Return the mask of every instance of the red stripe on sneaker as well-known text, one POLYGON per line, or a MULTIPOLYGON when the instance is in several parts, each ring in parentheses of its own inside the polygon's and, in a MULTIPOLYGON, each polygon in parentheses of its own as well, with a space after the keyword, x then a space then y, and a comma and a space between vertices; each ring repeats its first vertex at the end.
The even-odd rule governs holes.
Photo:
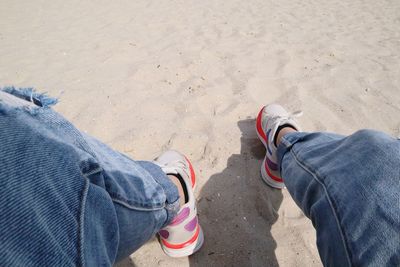
POLYGON ((259 134, 264 140, 266 143, 267 141, 266 136, 262 128, 262 122, 261 124, 262 120, 261 121, 262 117, 262 114, 264 110, 265 107, 263 107, 260 111, 257 117, 256 124, 257 130, 259 134))
POLYGON ((194 169, 191 163, 185 155, 185 158, 189 166, 190 172, 191 181, 192 185, 192 188, 194 188, 196 182, 196 178, 195 174, 194 169))
POLYGON ((267 164, 267 161, 265 161, 265 168, 268 175, 269 176, 274 180, 278 182, 283 182, 283 181, 280 177, 276 176, 275 176, 271 173, 267 164))
POLYGON ((192 244, 193 243, 197 240, 199 235, 200 229, 200 228, 197 224, 197 228, 196 231, 194 235, 191 239, 186 242, 179 244, 173 244, 169 243, 165 240, 163 239, 161 240, 164 245, 169 248, 174 249, 180 249, 192 244))

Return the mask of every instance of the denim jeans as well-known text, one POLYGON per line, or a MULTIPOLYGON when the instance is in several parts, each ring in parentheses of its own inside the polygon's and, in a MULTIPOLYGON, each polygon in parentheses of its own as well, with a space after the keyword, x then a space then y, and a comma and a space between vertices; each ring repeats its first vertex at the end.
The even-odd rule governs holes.
POLYGON ((311 220, 317 232, 317 245, 322 262, 326 266, 400 266, 400 141, 383 133, 370 130, 361 130, 347 137, 328 133, 291 133, 284 136, 278 148, 278 155, 282 176, 286 187, 297 204, 311 220))
MULTIPOLYGON (((55 100, 35 93, 31 90, 18 90, 7 87, 6 92, 0 92, 0 266, 109 266, 136 250, 174 217, 179 209, 179 196, 176 188, 159 168, 150 162, 135 161, 115 151, 93 138, 82 133, 49 107, 55 100)), ((360 131, 348 137, 324 133, 292 133, 285 136, 278 149, 280 168, 287 188, 299 206, 312 221, 317 231, 317 244, 323 263, 328 266, 398 266, 400 251, 400 229, 399 208, 400 146, 398 141, 382 133, 371 131, 360 131)))
POLYGON ((0 266, 109 266, 120 259, 127 256, 142 245, 175 216, 179 208, 179 197, 177 189, 159 167, 150 162, 135 161, 111 149, 97 140, 82 133, 49 107, 55 100, 36 93, 29 89, 21 90, 6 88, 7 93, 0 90, 0 266))

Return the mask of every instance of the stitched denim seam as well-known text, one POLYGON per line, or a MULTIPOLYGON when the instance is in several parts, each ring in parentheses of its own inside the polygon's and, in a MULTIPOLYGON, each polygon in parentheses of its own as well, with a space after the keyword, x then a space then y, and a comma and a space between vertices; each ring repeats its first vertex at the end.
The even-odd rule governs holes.
MULTIPOLYGON (((165 222, 162 224, 164 228, 164 225, 165 227, 167 223, 170 219, 173 220, 170 218, 171 212, 171 210, 173 210, 176 204, 179 203, 179 198, 174 202, 173 203, 169 203, 168 201, 168 197, 164 187, 161 183, 160 184, 157 178, 153 178, 156 182, 162 188, 163 192, 166 197, 166 201, 163 208, 165 209, 167 214, 165 222)), ((165 174, 166 176, 168 175, 166 174, 165 174)), ((169 177, 168 179, 170 179, 169 177)), ((172 184, 172 181, 171 182, 172 184)))
POLYGON ((118 203, 123 204, 127 207, 131 208, 132 209, 140 209, 147 210, 158 209, 158 207, 163 207, 165 202, 161 203, 161 201, 157 202, 151 202, 147 201, 146 203, 140 199, 135 198, 133 197, 129 197, 131 198, 127 199, 118 193, 113 191, 112 192, 110 188, 106 188, 106 190, 112 199, 113 200, 118 201, 118 203))
POLYGON ((112 201, 121 205, 127 208, 132 210, 143 211, 152 211, 161 210, 165 208, 165 204, 161 205, 163 206, 156 207, 152 207, 150 208, 134 206, 128 203, 129 201, 126 200, 121 198, 121 199, 115 197, 110 194, 112 201))
POLYGON ((82 199, 79 220, 79 227, 78 231, 79 235, 78 240, 78 254, 79 266, 85 266, 84 253, 84 220, 86 204, 86 199, 88 194, 89 188, 89 181, 86 177, 85 180, 85 185, 81 198, 82 199))
POLYGON ((281 144, 282 143, 288 148, 292 145, 289 141, 285 139, 285 138, 284 136, 281 140, 281 144))
MULTIPOLYGON (((148 173, 149 178, 153 180, 156 184, 160 186, 164 195, 165 195, 166 200, 167 202, 167 195, 163 186, 163 185, 159 183, 158 179, 153 176, 152 174, 146 171, 147 175, 148 173)), ((139 167, 135 165, 134 168, 136 172, 140 172, 142 171, 138 168, 139 167)), ((161 208, 158 209, 162 209, 166 207, 166 202, 163 202, 161 208)), ((139 201, 134 201, 137 202, 139 201)), ((145 205, 140 205, 143 206, 145 205)), ((127 202, 129 202, 128 200, 127 202)), ((147 204, 146 206, 148 206, 147 204)), ((154 206, 153 204, 152 206, 154 206)), ((158 204, 157 206, 159 206, 158 204)))
MULTIPOLYGON (((149 179, 150 178, 154 181, 155 181, 156 184, 160 186, 162 190, 164 195, 165 195, 167 201, 167 195, 166 193, 163 185, 159 183, 158 179, 156 178, 151 174, 146 171, 146 173, 150 174, 149 175, 149 179)), ((140 172, 140 171, 138 167, 139 166, 134 166, 135 171, 140 172)), ((165 203, 164 201, 163 208, 165 207, 165 203)))
MULTIPOLYGON (((132 196, 131 196, 129 200, 122 196, 117 192, 111 191, 111 188, 108 188, 107 191, 111 198, 113 202, 115 202, 120 204, 128 208, 133 210, 146 211, 159 210, 164 208, 165 206, 165 202, 161 203, 162 202, 147 202, 145 203, 139 199, 136 198, 132 196)), ((160 184, 160 186, 165 194, 164 190, 160 184)), ((157 179, 151 178, 155 181, 157 179)), ((157 181, 156 183, 159 185, 157 181)))
POLYGON ((82 173, 83 177, 84 176, 87 180, 89 175, 90 176, 96 173, 103 172, 103 168, 101 167, 97 167, 99 168, 96 168, 92 170, 91 170, 88 172, 82 173))
MULTIPOLYGON (((155 175, 153 175, 147 171, 146 172, 149 176, 156 184, 160 186, 166 199, 166 203, 168 200, 168 196, 165 190, 164 185, 160 183, 158 177, 157 179, 155 175)), ((135 170, 138 170, 140 172, 139 168, 136 166, 134 166, 135 170)), ((164 173, 166 177, 167 177, 167 174, 164 173)), ((128 156, 122 155, 126 157, 128 156)), ((164 202, 164 206, 165 208, 165 204, 164 202)))
MULTIPOLYGON (((112 201, 122 205, 132 210, 145 211, 159 210, 164 208, 165 206, 165 202, 163 203, 158 202, 144 203, 139 199, 135 198, 134 196, 130 196, 129 200, 122 196, 117 192, 113 191, 111 191, 111 188, 107 188, 106 184, 106 189, 112 200, 112 201)), ((158 186, 159 184, 165 195, 165 193, 164 188, 160 185, 156 179, 149 175, 149 177, 155 181, 158 186)), ((140 173, 138 172, 142 171, 135 166, 133 166, 135 172, 140 173)), ((103 168, 102 170, 103 174, 105 175, 103 168)))
POLYGON ((325 196, 327 199, 335 218, 336 223, 340 233, 343 245, 345 249, 346 254, 349 265, 352 266, 350 258, 350 252, 348 248, 346 240, 336 212, 333 206, 331 199, 327 190, 325 186, 321 181, 316 173, 310 170, 311 168, 304 163, 300 161, 300 160, 292 148, 290 151, 298 165, 306 171, 311 174, 314 179, 315 180, 321 185, 324 190, 325 194, 325 196))
MULTIPOLYGON (((166 198, 166 203, 168 201, 167 194, 166 193, 163 185, 159 183, 158 179, 157 178, 153 178, 153 177, 151 178, 162 188, 163 192, 163 194, 164 194, 166 198)), ((165 205, 164 206, 165 208, 165 205)))

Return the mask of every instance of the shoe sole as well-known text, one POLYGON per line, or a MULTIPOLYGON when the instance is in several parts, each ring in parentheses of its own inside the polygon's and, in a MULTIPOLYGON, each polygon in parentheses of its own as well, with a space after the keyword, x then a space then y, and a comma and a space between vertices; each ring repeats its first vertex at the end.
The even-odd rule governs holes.
POLYGON ((191 244, 182 248, 178 249, 172 249, 165 246, 161 246, 163 250, 168 256, 176 258, 189 256, 197 252, 202 246, 204 242, 204 236, 203 231, 200 225, 198 225, 199 229, 199 233, 197 239, 191 244))
POLYGON ((261 176, 263 181, 268 185, 275 188, 279 189, 283 189, 285 186, 283 182, 276 181, 269 176, 267 172, 268 171, 266 165, 266 157, 265 155, 261 168, 261 176))
MULTIPOLYGON (((284 183, 279 181, 277 181, 271 177, 268 173, 268 168, 266 163, 267 155, 265 155, 263 162, 261 166, 261 176, 263 181, 268 185, 274 188, 281 189, 285 187, 284 183)), ((262 128, 261 119, 261 117, 265 107, 263 107, 258 114, 256 121, 256 129, 257 135, 258 137, 265 147, 267 149, 266 141, 267 142, 266 136, 262 128)))

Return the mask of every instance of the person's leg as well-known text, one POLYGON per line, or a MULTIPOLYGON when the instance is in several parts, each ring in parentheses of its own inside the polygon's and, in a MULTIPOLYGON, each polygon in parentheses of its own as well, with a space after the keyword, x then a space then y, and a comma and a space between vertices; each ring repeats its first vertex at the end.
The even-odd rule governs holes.
POLYGON ((359 131, 348 137, 329 133, 313 133, 297 132, 298 126, 291 115, 278 105, 274 104, 263 107, 257 118, 256 130, 260 139, 266 147, 266 159, 261 167, 262 178, 268 185, 278 188, 283 187, 279 183, 283 182, 298 205, 312 221, 317 233, 317 245, 324 266, 399 266, 400 260, 400 141, 381 132, 366 130, 359 131))
POLYGON ((383 133, 370 130, 361 130, 347 137, 334 134, 291 132, 285 134, 282 139, 278 138, 278 159, 282 177, 287 188, 295 201, 303 211, 312 221, 317 231, 317 243, 322 262, 327 266, 399 266, 400 260, 400 141, 383 133))
POLYGON ((0 215, 0 265, 109 265, 133 252, 173 219, 179 210, 179 196, 177 188, 160 167, 150 162, 134 161, 92 138, 81 133, 67 121, 48 107, 55 100, 34 93, 30 90, 19 90, 8 88, 7 93, 0 91, 0 190, 2 211, 0 215))
MULTIPOLYGON (((111 196, 117 215, 120 236, 117 257, 117 261, 131 254, 162 229, 162 233, 168 232, 168 236, 161 235, 160 242, 165 253, 172 257, 181 257, 190 255, 196 252, 203 245, 203 233, 197 219, 196 202, 193 191, 196 182, 193 168, 187 158, 175 151, 169 151, 165 152, 153 162, 141 161, 134 161, 107 146, 103 143, 85 134, 85 140, 96 157, 98 163, 101 167, 105 182, 104 192, 111 196), (162 218, 154 220, 154 215, 162 211, 162 218), (180 190, 182 197, 177 194, 180 190), (146 172, 150 174, 146 177, 146 172), (157 182, 152 185, 152 181, 157 182)), ((99 242, 95 241, 91 247, 95 247, 99 242)), ((96 184, 96 179, 91 182, 96 184)), ((87 236, 92 239, 92 234, 87 236)), ((96 216, 92 217, 97 220, 96 216)))
MULTIPOLYGON (((179 211, 180 201, 178 188, 156 164, 146 161, 135 161, 118 152, 113 150, 101 142, 87 135, 83 135, 85 142, 96 157, 93 168, 100 167, 99 173, 91 174, 88 178, 90 182, 87 199, 94 202, 87 201, 85 222, 86 235, 84 239, 88 241, 84 248, 94 250, 87 253, 89 258, 100 254, 96 251, 100 245, 108 245, 109 239, 105 238, 97 239, 96 237, 108 232, 108 229, 99 224, 100 216, 109 216, 115 212, 119 235, 116 258, 116 262, 130 255, 150 239, 163 227, 169 224, 179 211), (109 210, 103 212, 97 205, 97 195, 91 197, 92 187, 94 193, 99 193, 110 199, 113 211, 109 210), (94 225, 100 225, 96 232, 90 230, 94 225)), ((116 249, 110 246, 107 250, 116 249)), ((93 263, 98 262, 96 258, 93 263)))

